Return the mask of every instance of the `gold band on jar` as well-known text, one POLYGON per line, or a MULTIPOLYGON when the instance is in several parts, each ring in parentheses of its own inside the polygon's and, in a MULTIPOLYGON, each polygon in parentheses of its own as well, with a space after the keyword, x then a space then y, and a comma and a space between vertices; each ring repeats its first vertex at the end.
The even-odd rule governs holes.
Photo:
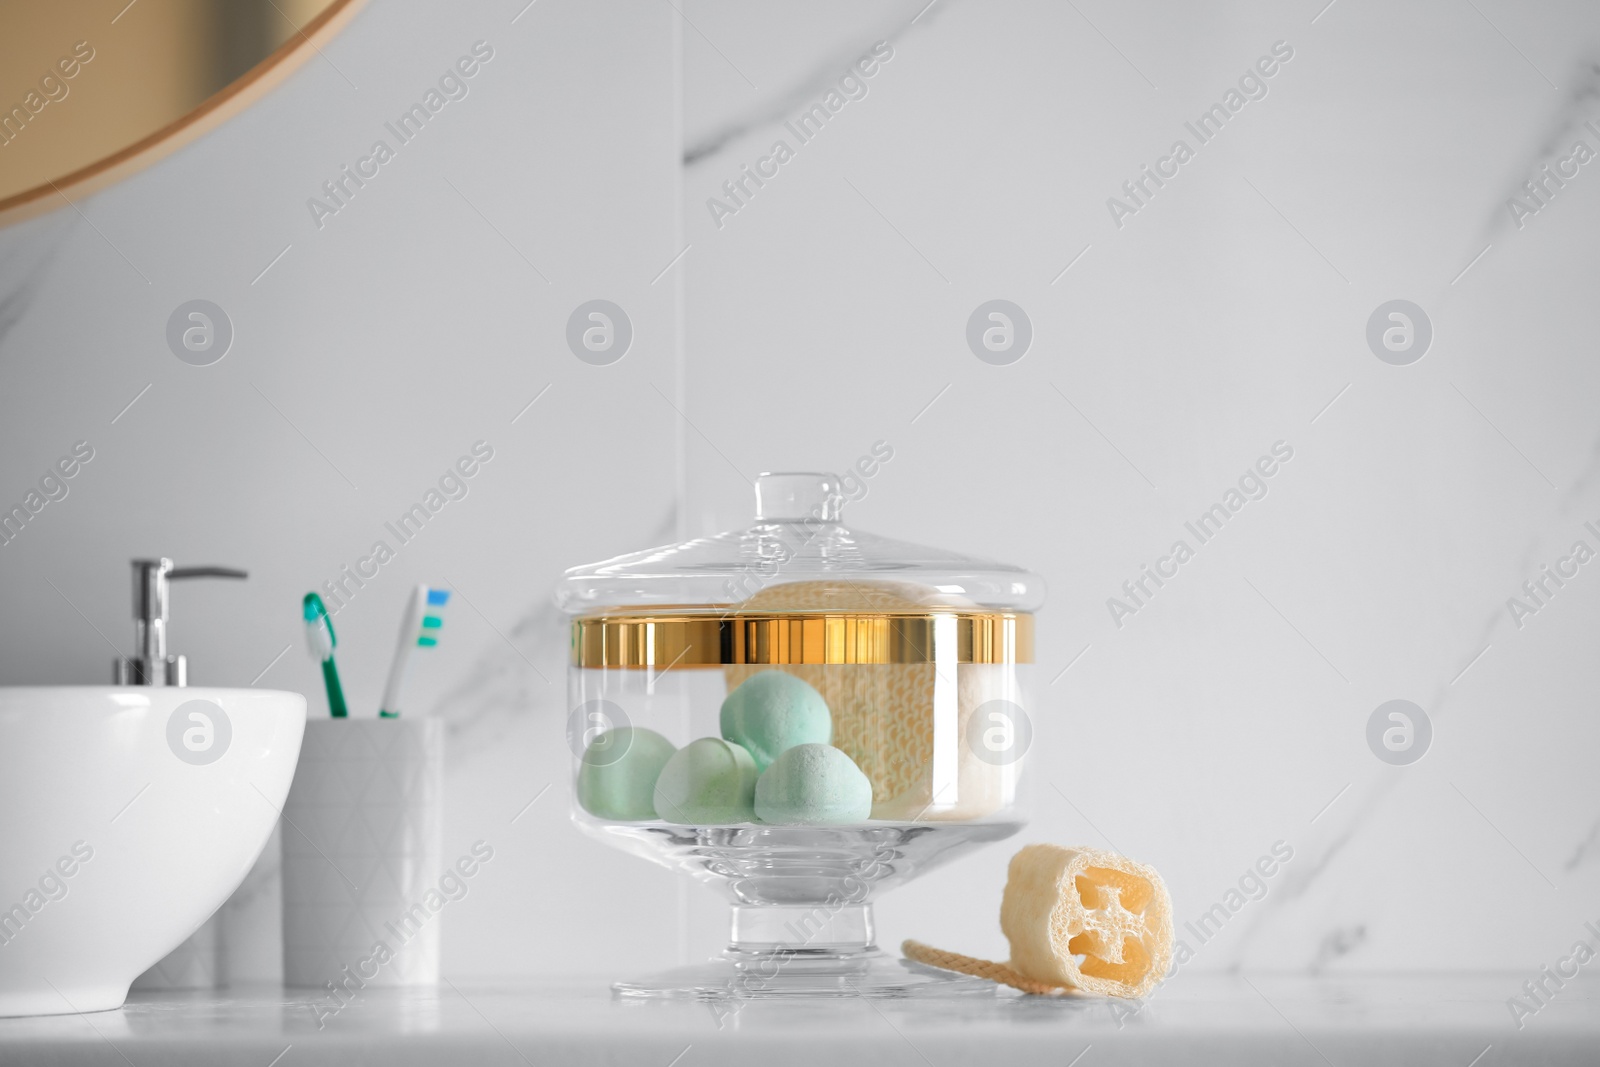
POLYGON ((576 619, 572 625, 572 663, 583 668, 706 668, 732 664, 1032 663, 1033 659, 1033 617, 1025 613, 939 612, 922 615, 849 613, 708 615, 702 614, 616 615, 576 619))

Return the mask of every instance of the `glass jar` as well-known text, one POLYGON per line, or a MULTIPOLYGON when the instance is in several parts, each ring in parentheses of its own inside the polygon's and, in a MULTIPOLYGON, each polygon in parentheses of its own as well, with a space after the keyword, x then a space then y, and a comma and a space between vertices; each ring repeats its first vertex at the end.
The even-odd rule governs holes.
POLYGON ((872 897, 974 846, 1011 836, 1024 825, 1017 791, 1031 734, 1028 713, 1033 654, 1033 612, 1043 600, 1043 582, 1021 569, 856 532, 843 525, 841 479, 825 473, 762 474, 753 526, 568 570, 556 596, 571 618, 568 739, 573 755, 573 818, 586 833, 722 888, 732 903, 731 945, 709 963, 614 986, 620 995, 701 997, 958 995, 989 993, 993 985, 891 958, 874 945, 872 897))

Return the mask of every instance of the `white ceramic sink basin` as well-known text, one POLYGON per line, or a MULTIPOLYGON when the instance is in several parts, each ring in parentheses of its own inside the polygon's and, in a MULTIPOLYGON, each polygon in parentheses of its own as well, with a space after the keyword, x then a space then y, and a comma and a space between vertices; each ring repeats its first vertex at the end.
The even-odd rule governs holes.
POLYGON ((262 689, 85 687, 0 687, 0 1016, 97 1011, 120 1007, 133 979, 193 933, 238 887, 270 836, 292 779, 304 732, 306 700, 299 694, 262 689))

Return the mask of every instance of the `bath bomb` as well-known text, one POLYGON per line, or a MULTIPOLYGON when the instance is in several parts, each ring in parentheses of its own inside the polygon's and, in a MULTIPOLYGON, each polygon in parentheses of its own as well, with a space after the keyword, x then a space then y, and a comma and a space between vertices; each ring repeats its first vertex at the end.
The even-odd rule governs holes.
POLYGON ((805 743, 787 749, 759 776, 755 792, 755 812, 762 821, 773 824, 804 825, 825 825, 867 821, 872 808, 872 785, 856 764, 841 750, 826 744, 805 743))
POLYGON ((813 743, 827 745, 832 739, 832 722, 828 706, 819 692, 799 677, 777 670, 765 670, 750 677, 729 694, 721 706, 720 727, 724 738, 744 747, 754 759, 757 768, 764 771, 783 751, 797 745, 813 743))
POLYGON ((693 741, 672 755, 658 777, 654 791, 654 809, 660 817, 671 824, 710 825, 755 822, 754 795, 758 771, 750 754, 740 745, 718 738, 707 737, 693 741))
POLYGON ((655 731, 638 727, 618 727, 597 735, 584 751, 577 778, 577 799, 586 811, 601 818, 635 821, 654 819, 658 816, 653 804, 653 794, 658 777, 677 749, 667 739, 655 731))

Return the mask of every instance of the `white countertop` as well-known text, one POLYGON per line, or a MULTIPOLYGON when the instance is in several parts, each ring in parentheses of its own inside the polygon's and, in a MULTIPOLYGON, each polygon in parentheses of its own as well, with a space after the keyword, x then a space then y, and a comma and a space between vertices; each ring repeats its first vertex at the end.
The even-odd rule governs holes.
POLYGON ((435 990, 367 991, 318 1029, 309 993, 264 989, 201 993, 140 993, 116 1012, 0 1020, 0 1064, 237 1064, 258 1067, 365 1062, 394 1067, 416 1064, 638 1064, 644 1067, 868 1062, 933 1067, 1016 1064, 1098 1067, 1105 1064, 1198 1063, 1335 1065, 1436 1064, 1445 1067, 1600 1063, 1600 981, 1572 980, 1518 1030, 1506 1005, 1529 975, 1487 972, 1465 976, 1381 975, 1328 978, 1266 974, 1245 976, 1190 974, 1172 980, 1143 1006, 1104 1000, 1024 997, 1005 991, 992 1000, 755 1002, 719 1019, 705 1004, 615 1001, 601 978, 482 984, 458 981, 435 990))

